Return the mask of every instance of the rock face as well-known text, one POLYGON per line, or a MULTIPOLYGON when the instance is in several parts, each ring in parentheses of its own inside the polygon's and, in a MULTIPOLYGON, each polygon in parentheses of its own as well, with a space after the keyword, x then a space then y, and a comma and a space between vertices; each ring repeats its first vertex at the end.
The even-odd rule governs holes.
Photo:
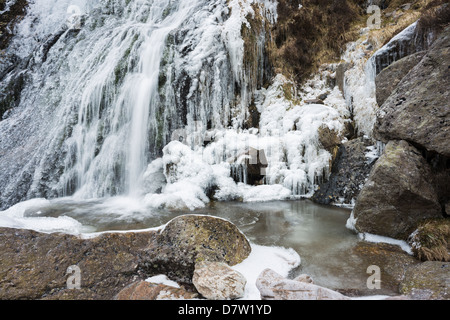
POLYGON ((335 160, 332 165, 331 174, 327 181, 319 185, 319 189, 315 193, 312 199, 316 202, 322 204, 351 204, 358 196, 363 185, 368 176, 373 165, 373 160, 367 158, 368 148, 373 144, 367 139, 359 138, 345 143, 340 146, 335 160))
POLYGON ((144 281, 137 281, 128 286, 119 292, 114 298, 114 300, 171 300, 190 299, 194 299, 198 298, 198 294, 191 292, 189 292, 182 288, 177 288, 162 284, 151 283, 144 281))
POLYGON ((432 261, 428 261, 409 268, 406 273, 405 278, 400 285, 400 292, 410 296, 414 299, 421 300, 450 300, 450 263, 432 261))
POLYGON ((247 239, 238 229, 235 225, 223 219, 208 216, 194 215, 186 215, 174 219, 168 223, 162 231, 158 238, 156 247, 151 247, 148 256, 155 257, 157 261, 152 261, 147 265, 149 269, 155 269, 166 275, 171 279, 183 283, 192 283, 192 277, 196 263, 204 261, 217 262, 224 262, 231 266, 239 263, 248 257, 251 251, 251 247, 247 239))
POLYGON ((226 300, 242 298, 244 296, 245 290, 246 280, 244 276, 227 265, 227 264, 219 262, 202 262, 197 265, 193 277, 193 283, 198 292, 207 299, 212 300, 226 300))
POLYGON ((422 51, 417 53, 410 55, 400 60, 395 62, 391 65, 378 74, 376 78, 376 97, 378 105, 382 106, 386 100, 393 92, 402 79, 408 74, 410 70, 418 64, 422 59, 426 52, 427 51, 422 51))
POLYGON ((387 145, 383 154, 376 163, 366 183, 358 197, 353 213, 356 220, 355 227, 357 231, 381 235, 404 240, 414 231, 419 222, 427 218, 437 218, 442 217, 442 209, 433 185, 431 169, 419 151, 404 141, 391 141, 387 145))
POLYGON ((265 269, 258 277, 256 283, 257 287, 261 294, 261 298, 264 300, 348 300, 351 299, 335 291, 312 284, 308 278, 306 278, 307 282, 303 282, 306 277, 302 277, 295 280, 286 279, 271 269, 265 269))
POLYGON ((378 113, 373 135, 378 139, 386 142, 390 140, 406 140, 428 151, 440 154, 446 157, 450 157, 450 109, 448 103, 450 99, 450 71, 449 67, 450 55, 450 27, 447 27, 441 34, 423 58, 401 81, 392 95, 387 99, 378 113))
MULTIPOLYGON (((229 264, 237 264, 247 257, 251 249, 247 240, 234 225, 225 220, 207 216, 182 216, 173 220, 161 231, 118 233, 104 234, 91 239, 82 239, 75 236, 63 234, 42 234, 35 231, 0 228, 0 300, 15 299, 112 299, 120 290, 139 279, 145 279, 156 274, 165 274, 173 280, 191 283, 196 263, 203 260, 225 262, 229 264), (71 275, 66 272, 70 266, 78 266, 80 278, 80 288, 71 290, 67 285, 67 281, 71 275)), ((132 288, 139 297, 141 289, 149 294, 147 288, 140 286, 132 288)))

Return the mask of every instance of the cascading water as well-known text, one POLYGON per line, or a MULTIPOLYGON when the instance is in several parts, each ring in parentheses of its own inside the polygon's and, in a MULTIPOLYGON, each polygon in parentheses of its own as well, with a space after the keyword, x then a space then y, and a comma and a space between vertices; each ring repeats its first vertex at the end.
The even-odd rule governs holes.
POLYGON ((137 195, 141 193, 142 176, 150 161, 161 155, 161 150, 170 140, 172 132, 179 128, 191 126, 198 121, 211 128, 238 127, 245 118, 251 90, 261 77, 248 75, 243 65, 244 42, 239 33, 247 15, 254 15, 255 4, 260 6, 269 19, 274 20, 275 8, 274 1, 249 1, 243 5, 238 1, 212 0, 181 0, 127 1, 123 0, 75 1, 35 1, 30 5, 28 14, 18 27, 18 33, 11 45, 10 51, 21 57, 25 63, 15 70, 15 74, 22 73, 26 79, 19 106, 7 112, 0 124, 0 180, 0 195, 2 208, 28 198, 39 197, 53 198, 73 195, 77 198, 96 198, 120 194, 137 195), (68 15, 72 13, 76 7, 84 22, 80 31, 67 23, 68 15))
MULTIPOLYGON (((182 206, 194 209, 207 203, 212 194, 218 200, 268 200, 307 197, 313 194, 318 183, 328 177, 332 155, 322 144, 319 130, 335 135, 334 139, 344 139, 342 133, 350 115, 348 108, 354 102, 346 102, 337 88, 330 88, 322 75, 307 82, 300 93, 293 83, 281 75, 275 76, 269 86, 262 87, 268 75, 265 45, 270 36, 266 26, 277 22, 276 0, 194 0, 164 0, 142 1, 135 0, 61 1, 37 0, 31 4, 27 15, 20 24, 8 52, 17 55, 23 61, 1 81, 6 86, 18 79, 24 80, 18 105, 6 112, 0 124, 0 208, 7 208, 16 203, 33 198, 53 199, 70 196, 76 200, 96 199, 114 196, 130 196, 144 201, 146 206, 182 206), (258 164, 248 157, 249 150, 262 150, 266 161, 258 174, 258 164), (250 105, 259 115, 256 128, 247 129, 250 105), (325 105, 310 105, 304 101, 315 98, 327 91, 325 105), (187 146, 173 140, 183 137, 187 146), (204 144, 205 132, 212 138, 204 144), (254 31, 250 22, 260 24, 254 31), (256 186, 247 186, 251 180, 256 186), (177 135, 180 130, 186 134, 177 135)), ((360 86, 359 77, 362 73, 355 69, 358 75, 347 74, 346 99, 355 100, 355 122, 364 134, 370 132, 374 100, 365 93, 366 86, 360 86)), ((350 60, 361 63, 357 52, 352 56, 350 50, 350 60)))

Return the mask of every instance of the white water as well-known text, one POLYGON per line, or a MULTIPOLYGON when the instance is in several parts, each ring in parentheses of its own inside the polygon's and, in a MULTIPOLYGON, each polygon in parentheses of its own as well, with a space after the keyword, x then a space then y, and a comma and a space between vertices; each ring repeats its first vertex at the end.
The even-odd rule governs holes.
POLYGON ((275 1, 248 1, 242 4, 238 1, 214 0, 175 1, 171 0, 139 1, 112 0, 86 1, 59 1, 37 0, 30 5, 29 13, 18 27, 18 32, 9 51, 29 60, 27 68, 22 71, 27 75, 27 82, 22 94, 20 106, 11 111, 0 124, 1 187, 2 208, 24 199, 73 195, 77 198, 88 199, 123 194, 137 197, 142 194, 142 176, 149 163, 161 154, 161 150, 170 140, 172 131, 181 128, 191 128, 198 121, 216 128, 225 128, 230 122, 237 128, 246 117, 246 109, 251 97, 249 91, 259 79, 252 79, 243 66, 244 44, 239 31, 246 17, 257 14, 251 4, 256 3, 272 22, 277 18, 275 1), (79 32, 67 29, 67 19, 73 6, 78 7, 86 22, 79 32), (61 35, 48 52, 43 51, 46 43, 57 34, 61 35), (236 86, 239 86, 240 98, 236 100, 236 86))
MULTIPOLYGON (((209 202, 209 191, 214 190, 216 200, 266 201, 310 197, 319 183, 328 178, 332 155, 320 144, 318 128, 327 128, 341 134, 354 106, 355 120, 361 132, 369 135, 374 118, 373 75, 369 67, 362 71, 356 67, 348 72, 345 99, 337 88, 329 88, 325 80, 328 70, 312 78, 300 90, 282 75, 277 75, 268 89, 259 87, 264 70, 255 75, 245 68, 242 26, 251 27, 246 18, 261 14, 270 23, 277 22, 276 1, 268 0, 229 1, 221 0, 159 0, 149 1, 101 0, 88 3, 82 0, 74 2, 36 0, 31 6, 29 13, 19 26, 17 35, 10 50, 24 58, 31 57, 27 67, 22 71, 28 76, 19 107, 12 110, 0 124, 0 191, 1 207, 6 208, 25 199, 72 197, 78 201, 119 196, 138 202, 141 208, 202 208, 209 202), (262 173, 264 185, 250 186, 246 184, 248 171, 242 164, 251 148, 264 151, 268 165, 262 173), (78 6, 86 21, 79 31, 67 29, 68 7, 78 6), (243 130, 243 124, 248 117, 248 107, 252 99, 261 116, 258 129, 243 130), (305 100, 314 98, 326 91, 325 105, 305 105, 305 100), (48 52, 43 51, 43 45, 57 33, 61 35, 48 52), (187 145, 171 140, 181 131, 187 145), (206 133, 211 138, 208 145, 203 145, 206 133), (237 183, 233 179, 232 172, 240 176, 237 183)), ((349 49, 344 57, 358 66, 367 65, 359 50, 349 49)), ((266 34, 263 29, 256 43, 259 64, 263 59, 266 34)))

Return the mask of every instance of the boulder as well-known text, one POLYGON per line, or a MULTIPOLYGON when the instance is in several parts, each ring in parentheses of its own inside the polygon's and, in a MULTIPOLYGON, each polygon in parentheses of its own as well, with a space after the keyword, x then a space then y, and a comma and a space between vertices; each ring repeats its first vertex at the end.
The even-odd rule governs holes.
POLYGON ((372 144, 370 140, 361 137, 357 139, 346 142, 339 147, 336 157, 332 165, 330 176, 328 180, 320 184, 318 190, 313 194, 312 200, 318 203, 327 205, 332 204, 344 204, 348 205, 352 204, 357 197, 369 174, 374 163, 374 159, 368 158, 367 154, 372 144))
POLYGON ((234 270, 226 264, 221 262, 201 262, 196 267, 193 277, 193 283, 198 292, 207 299, 212 300, 227 300, 236 299, 244 297, 246 282, 247 282, 244 276, 240 273, 234 270))
POLYGON ((442 217, 442 209, 433 185, 431 169, 419 151, 405 141, 391 141, 387 145, 383 154, 376 163, 358 197, 352 214, 356 220, 354 226, 358 232, 375 234, 403 240, 407 239, 421 221, 428 218, 437 218, 442 217))
POLYGON ((149 269, 156 270, 160 273, 165 274, 171 279, 177 282, 191 284, 196 264, 203 261, 218 262, 224 262, 231 266, 238 264, 247 258, 251 251, 251 246, 244 234, 241 233, 235 225, 228 221, 223 219, 204 215, 185 215, 176 218, 170 221, 159 234, 156 247, 151 247, 147 255, 151 257, 156 257, 156 261, 152 259, 150 263, 146 264, 149 269))
POLYGON ((395 62, 391 65, 378 74, 376 78, 376 99, 379 106, 382 106, 386 100, 393 92, 402 79, 407 75, 409 71, 419 63, 427 51, 421 51, 401 59, 395 62))
POLYGON ((412 299, 419 300, 450 300, 450 263, 433 261, 427 261, 420 264, 408 268, 404 279, 401 283, 399 288, 401 293, 412 297, 412 299))
POLYGON ((156 244, 156 232, 103 234, 91 239, 82 239, 73 235, 59 234, 44 234, 28 230, 0 228, 0 300, 32 299, 55 299, 59 300, 88 299, 112 299, 119 290, 135 280, 140 274, 140 253, 143 249, 156 244), (78 267, 80 278, 80 289, 70 289, 67 284, 70 275, 68 271, 71 266, 78 267))
POLYGON ((351 299, 335 291, 322 287, 310 283, 308 278, 302 277, 299 279, 303 281, 300 281, 287 279, 270 269, 265 269, 258 277, 256 283, 257 287, 261 294, 261 298, 264 300, 349 300, 351 299))
POLYGON ((446 157, 450 157, 450 109, 448 103, 450 99, 450 71, 448 67, 448 61, 450 61, 450 27, 447 27, 433 44, 421 61, 401 80, 393 94, 389 96, 377 114, 377 118, 374 130, 374 137, 385 142, 392 140, 406 140, 427 151, 440 154, 446 157))
MULTIPOLYGON (((416 258, 402 250, 400 247, 392 244, 384 243, 374 243, 365 241, 361 241, 351 249, 352 255, 356 256, 367 264, 366 268, 370 265, 378 266, 380 269, 380 289, 360 289, 358 295, 390 295, 393 293, 398 293, 398 288, 405 275, 407 269, 420 263, 416 258)), ((370 276, 363 267, 361 271, 370 276)))
POLYGON ((114 300, 176 300, 195 299, 199 297, 197 293, 190 292, 182 288, 178 288, 162 284, 151 283, 146 281, 138 281, 131 284, 119 292, 114 298, 114 300))
MULTIPOLYGON (((130 284, 154 275, 165 274, 176 280, 191 284, 196 262, 205 260, 226 262, 231 265, 239 263, 248 256, 251 250, 250 245, 244 235, 232 224, 226 220, 207 216, 182 216, 170 221, 163 230, 158 231, 115 233, 107 233, 91 238, 84 239, 73 235, 55 233, 45 234, 27 230, 0 228, 0 300, 34 299, 81 299, 108 300, 114 298, 119 291, 130 284), (79 288, 71 289, 67 282, 71 276, 70 269, 79 271, 79 288)), ((149 288, 140 286, 135 288, 145 291, 149 288)))

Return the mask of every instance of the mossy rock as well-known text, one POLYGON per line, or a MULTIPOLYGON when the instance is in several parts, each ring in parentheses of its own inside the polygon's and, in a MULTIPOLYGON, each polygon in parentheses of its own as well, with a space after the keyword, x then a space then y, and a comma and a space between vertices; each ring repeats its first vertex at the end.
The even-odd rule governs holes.
POLYGON ((197 262, 204 261, 211 261, 225 262, 231 266, 240 263, 248 257, 251 251, 250 244, 246 238, 235 225, 228 221, 223 219, 210 216, 194 215, 186 215, 174 219, 170 221, 161 233, 160 240, 180 251, 189 250, 193 250, 197 262))
POLYGON ((152 261, 152 264, 146 265, 153 272, 157 271, 165 274, 173 280, 183 283, 191 284, 193 275, 195 268, 195 264, 203 261, 216 262, 224 262, 231 266, 238 264, 247 258, 251 251, 250 243, 234 224, 226 220, 210 216, 196 215, 185 215, 176 218, 170 221, 161 232, 158 237, 158 244, 157 248, 152 248, 148 255, 154 257, 158 257, 158 261, 152 261))

